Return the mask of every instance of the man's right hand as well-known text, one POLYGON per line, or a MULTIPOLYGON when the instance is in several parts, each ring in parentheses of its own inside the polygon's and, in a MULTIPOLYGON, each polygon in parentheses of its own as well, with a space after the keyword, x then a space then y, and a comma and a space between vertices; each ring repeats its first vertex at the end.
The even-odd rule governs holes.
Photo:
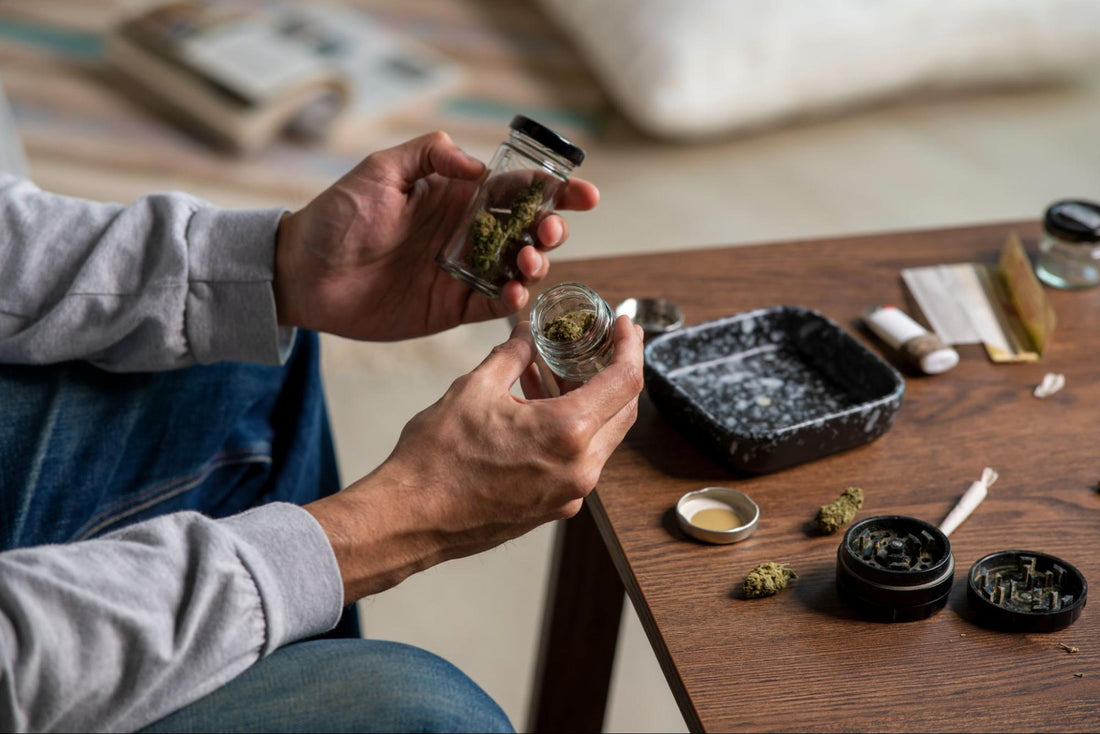
POLYGON ((413 573, 449 559, 471 555, 521 535, 546 522, 573 516, 596 484, 605 463, 635 420, 642 383, 642 330, 621 316, 614 325, 615 355, 610 365, 582 386, 559 397, 539 399, 534 347, 527 322, 517 325, 508 341, 498 346, 476 369, 456 380, 440 400, 414 417, 405 427, 393 452, 379 468, 339 493, 306 506, 324 528, 334 548, 344 582, 346 603, 391 587, 413 573), (509 391, 518 379, 535 399, 516 397, 509 391))

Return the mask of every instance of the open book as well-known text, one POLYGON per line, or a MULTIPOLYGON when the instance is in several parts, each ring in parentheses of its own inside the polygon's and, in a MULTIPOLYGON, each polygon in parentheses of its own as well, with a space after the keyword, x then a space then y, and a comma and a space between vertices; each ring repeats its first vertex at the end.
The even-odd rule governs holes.
POLYGON ((306 137, 322 137, 338 115, 350 111, 363 119, 387 113, 427 93, 449 87, 458 77, 457 66, 375 24, 363 13, 318 3, 286 3, 263 7, 201 0, 179 0, 158 4, 122 22, 108 34, 105 51, 109 65, 138 89, 144 98, 168 109, 174 118, 202 132, 206 137, 243 153, 263 148, 286 131, 306 137))

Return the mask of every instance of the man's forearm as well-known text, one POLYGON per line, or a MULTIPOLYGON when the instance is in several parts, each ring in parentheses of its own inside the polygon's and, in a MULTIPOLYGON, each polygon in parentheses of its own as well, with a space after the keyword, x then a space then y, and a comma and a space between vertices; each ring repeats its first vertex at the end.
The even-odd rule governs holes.
POLYGON ((95 540, 0 553, 0 731, 80 731, 131 730, 145 726, 214 690, 281 645, 331 629, 340 615, 343 600, 338 569, 324 532, 306 512, 292 505, 271 504, 225 520, 211 520, 195 513, 178 513, 148 521, 95 540))

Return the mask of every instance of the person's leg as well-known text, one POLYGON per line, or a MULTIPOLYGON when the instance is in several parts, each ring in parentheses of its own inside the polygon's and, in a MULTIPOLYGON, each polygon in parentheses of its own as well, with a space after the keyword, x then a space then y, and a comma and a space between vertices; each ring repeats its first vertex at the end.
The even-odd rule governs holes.
MULTIPOLYGON (((227 362, 156 373, 110 373, 79 361, 45 366, 0 365, 0 550, 90 538, 151 517, 178 510, 196 510, 213 517, 224 517, 271 500, 304 504, 341 489, 321 385, 318 335, 300 330, 291 356, 282 367, 227 362)), ((340 634, 358 635, 354 615, 349 614, 340 634)))
POLYGON ((364 640, 330 640, 300 643, 280 649, 216 691, 143 730, 150 733, 191 732, 509 732, 514 730, 505 713, 480 687, 450 663, 424 650, 399 643, 364 640))

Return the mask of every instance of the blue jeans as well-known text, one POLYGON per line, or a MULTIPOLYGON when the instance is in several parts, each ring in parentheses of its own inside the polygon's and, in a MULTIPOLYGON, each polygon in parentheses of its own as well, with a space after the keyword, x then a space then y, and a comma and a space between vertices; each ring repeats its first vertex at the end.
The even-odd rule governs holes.
POLYGON ((280 649, 215 692, 143 730, 149 732, 512 732, 511 723, 498 705, 453 665, 424 650, 393 642, 362 640, 324 640, 294 644, 280 649))
MULTIPOLYGON (((0 365, 0 550, 91 538, 142 520, 178 510, 196 510, 213 517, 224 517, 266 502, 281 501, 304 504, 341 489, 320 376, 320 353, 318 335, 300 330, 291 356, 283 366, 222 363, 155 373, 114 374, 77 361, 47 366, 0 365)), ((403 656, 419 661, 426 654, 401 646, 379 648, 377 643, 360 640, 355 607, 350 606, 328 638, 343 638, 338 657, 349 671, 367 669, 384 659, 395 675, 410 675, 415 665, 400 666, 403 656)), ((280 688, 307 691, 293 666, 281 663, 293 655, 310 655, 316 641, 296 644, 266 658, 226 687, 245 686, 250 695, 280 688)), ((322 717, 304 730, 324 730, 331 713, 326 704, 303 705, 300 695, 294 712, 262 698, 246 703, 269 717, 281 709, 297 727, 306 711, 322 717)), ((203 712, 210 729, 230 729, 216 718, 224 713, 242 730, 250 726, 239 715, 242 698, 227 709, 206 700, 226 700, 217 693, 185 709, 203 712)), ((325 663, 314 658, 315 680, 348 689, 339 695, 365 698, 361 687, 375 682, 324 671, 325 663)), ((425 678, 422 688, 447 677, 441 660, 428 666, 434 677, 425 678)), ((456 690, 474 686, 454 668, 456 690)), ((380 728, 393 729, 395 703, 380 728)), ((255 728, 274 730, 271 718, 255 728)), ((481 692, 491 711, 500 710, 481 692)))

